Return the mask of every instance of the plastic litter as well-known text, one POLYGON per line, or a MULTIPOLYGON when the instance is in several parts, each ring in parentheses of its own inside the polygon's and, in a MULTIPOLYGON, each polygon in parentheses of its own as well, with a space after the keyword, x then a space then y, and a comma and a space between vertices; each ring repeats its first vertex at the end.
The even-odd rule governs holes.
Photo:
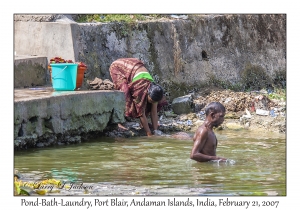
POLYGON ((192 121, 191 120, 187 120, 186 124, 188 125, 192 125, 192 121))
POLYGON ((276 117, 276 115, 274 111, 275 110, 271 110, 270 112, 270 116, 275 117, 276 117))
POLYGON ((200 112, 196 114, 199 119, 201 120, 205 120, 205 112, 204 111, 200 111, 200 112))
POLYGON ((260 109, 256 109, 256 114, 259 115, 268 116, 269 115, 269 111, 260 109))
POLYGON ((242 117, 240 117, 240 121, 243 121, 243 119, 251 119, 252 116, 248 110, 249 109, 245 109, 246 115, 242 115, 242 117))

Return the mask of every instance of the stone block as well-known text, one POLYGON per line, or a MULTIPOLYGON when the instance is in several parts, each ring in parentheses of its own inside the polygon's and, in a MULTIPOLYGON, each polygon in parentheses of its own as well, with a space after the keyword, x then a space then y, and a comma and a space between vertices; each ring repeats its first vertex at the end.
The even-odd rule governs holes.
POLYGON ((185 95, 187 96, 182 96, 174 99, 172 103, 172 108, 174 112, 174 113, 179 114, 187 114, 193 112, 192 105, 192 95, 185 95))

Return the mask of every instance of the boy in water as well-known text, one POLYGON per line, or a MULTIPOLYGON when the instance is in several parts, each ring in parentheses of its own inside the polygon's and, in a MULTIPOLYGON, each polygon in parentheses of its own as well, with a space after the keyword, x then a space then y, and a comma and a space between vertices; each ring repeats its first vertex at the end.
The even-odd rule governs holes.
POLYGON ((205 162, 213 160, 217 160, 226 161, 226 158, 224 158, 216 156, 217 140, 217 139, 213 131, 213 127, 216 127, 222 124, 224 120, 225 112, 225 108, 221 103, 217 102, 211 102, 207 107, 205 111, 206 117, 206 118, 204 122, 196 131, 193 138, 194 143, 190 156, 190 158, 199 162, 205 162))

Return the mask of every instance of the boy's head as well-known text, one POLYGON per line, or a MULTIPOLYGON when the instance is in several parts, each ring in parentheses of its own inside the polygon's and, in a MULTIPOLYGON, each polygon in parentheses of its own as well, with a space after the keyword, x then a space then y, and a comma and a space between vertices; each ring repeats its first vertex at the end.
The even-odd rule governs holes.
POLYGON ((225 110, 226 111, 224 106, 221 103, 217 102, 212 102, 206 107, 205 112, 205 113, 207 117, 210 112, 216 113, 219 112, 224 112, 225 114, 225 110))
POLYGON ((217 102, 212 102, 206 107, 205 111, 206 117, 211 116, 211 121, 215 124, 213 125, 218 126, 222 124, 223 123, 226 109, 225 108, 221 103, 217 102))

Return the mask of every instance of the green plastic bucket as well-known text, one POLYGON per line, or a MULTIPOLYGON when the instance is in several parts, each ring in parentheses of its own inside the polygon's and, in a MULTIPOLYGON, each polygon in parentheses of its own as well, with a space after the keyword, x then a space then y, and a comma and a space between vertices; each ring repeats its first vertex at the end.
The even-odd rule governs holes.
POLYGON ((58 91, 71 90, 75 90, 76 86, 77 72, 78 64, 70 63, 63 63, 59 64, 50 64, 52 71, 51 75, 52 81, 52 86, 54 90, 58 91))

